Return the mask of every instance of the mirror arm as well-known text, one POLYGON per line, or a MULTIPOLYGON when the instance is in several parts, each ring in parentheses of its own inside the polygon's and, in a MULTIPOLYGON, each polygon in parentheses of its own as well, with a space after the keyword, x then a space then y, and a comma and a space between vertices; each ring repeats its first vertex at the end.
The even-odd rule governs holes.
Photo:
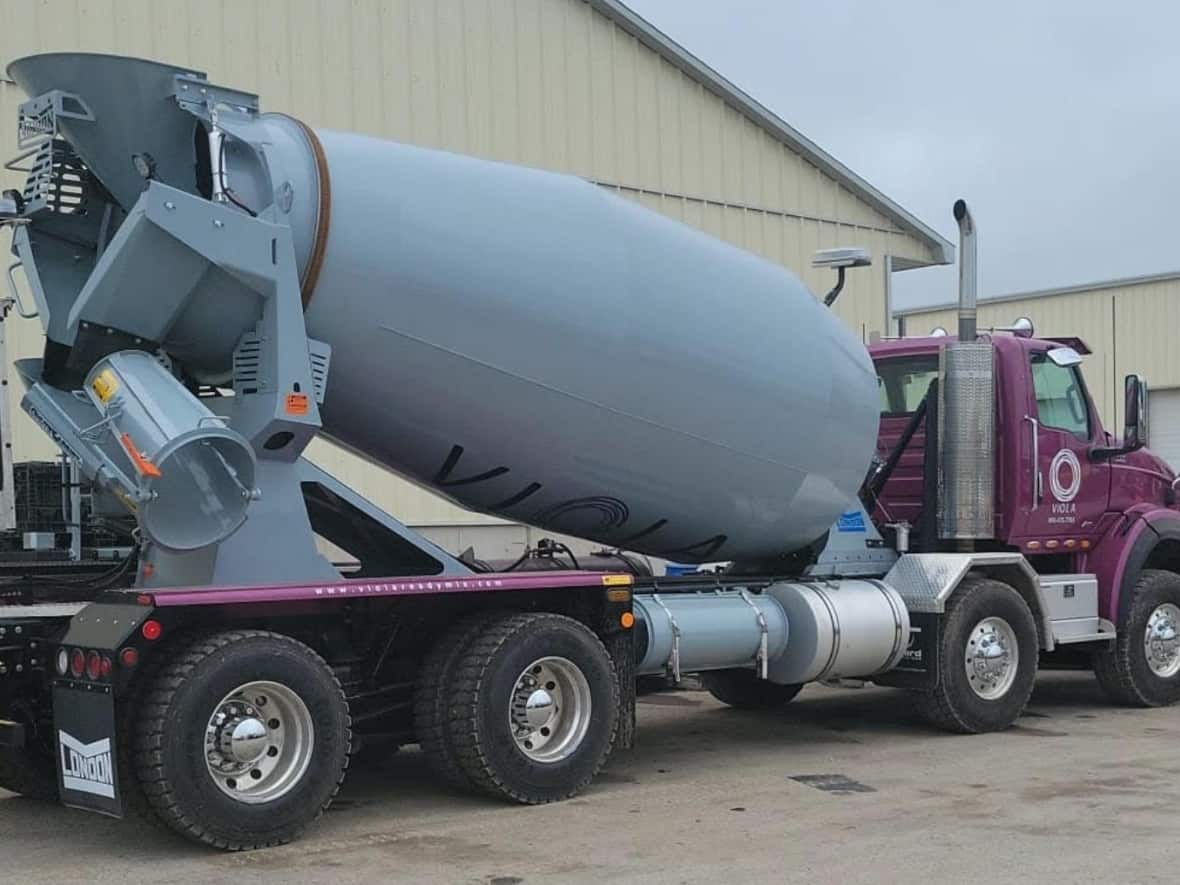
POLYGON ((1095 446, 1088 451, 1088 457, 1091 462, 1098 463, 1105 462, 1117 457, 1132 453, 1141 449, 1145 446, 1142 442, 1132 446, 1095 446))
POLYGON ((1104 463, 1119 455, 1124 453, 1122 447, 1095 446, 1088 451, 1088 459, 1094 463, 1104 463))
POLYGON ((843 289, 845 281, 845 274, 846 268, 842 266, 837 268, 837 281, 835 286, 826 295, 823 302, 826 307, 831 307, 843 289))

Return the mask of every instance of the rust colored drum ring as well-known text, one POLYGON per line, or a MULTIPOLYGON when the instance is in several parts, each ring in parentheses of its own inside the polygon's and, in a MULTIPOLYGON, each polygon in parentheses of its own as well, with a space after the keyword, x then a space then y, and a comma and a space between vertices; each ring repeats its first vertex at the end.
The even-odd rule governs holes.
POLYGON ((300 281, 302 306, 305 310, 312 300, 325 255, 329 233, 331 214, 331 191, 330 176, 326 156, 320 141, 312 128, 297 118, 289 117, 301 129, 311 149, 317 171, 318 189, 318 208, 314 236, 309 258, 300 281))

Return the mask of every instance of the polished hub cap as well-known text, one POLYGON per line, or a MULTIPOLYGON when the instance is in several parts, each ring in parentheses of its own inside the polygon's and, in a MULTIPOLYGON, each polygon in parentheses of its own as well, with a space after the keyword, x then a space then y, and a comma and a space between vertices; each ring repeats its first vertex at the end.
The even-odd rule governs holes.
POLYGON ((589 727, 591 711, 591 694, 588 682, 579 668, 568 659, 557 657, 546 657, 533 662, 518 677, 510 702, 509 725, 518 749, 534 762, 550 763, 565 759, 578 749, 589 727))
POLYGON ((1147 623, 1144 642, 1148 666, 1154 674, 1162 678, 1169 678, 1180 672, 1180 608, 1170 602, 1157 607, 1152 613, 1147 623))
POLYGON ((261 757, 267 748, 269 735, 266 725, 257 718, 250 717, 239 720, 229 735, 228 753, 239 763, 247 764, 261 757))
POLYGON ((986 700, 994 700, 1003 696, 1011 687, 1016 677, 1019 652, 1015 634, 1008 622, 998 617, 988 617, 979 622, 969 635, 965 653, 965 665, 968 681, 975 694, 986 700))
POLYGON ((236 800, 250 804, 272 801, 286 794, 299 782, 310 764, 314 732, 311 716, 305 704, 290 688, 274 682, 259 681, 245 684, 229 694, 218 704, 208 722, 204 740, 206 764, 210 775, 221 790, 236 800))

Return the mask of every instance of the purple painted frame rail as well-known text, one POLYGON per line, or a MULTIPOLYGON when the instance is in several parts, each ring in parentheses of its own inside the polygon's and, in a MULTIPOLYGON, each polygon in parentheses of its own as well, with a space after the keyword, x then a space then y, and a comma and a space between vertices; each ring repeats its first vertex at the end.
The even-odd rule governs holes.
POLYGON ((548 571, 525 573, 490 573, 461 577, 443 576, 348 580, 302 584, 160 589, 138 592, 139 597, 150 597, 156 607, 167 607, 253 603, 269 603, 385 596, 416 596, 433 594, 624 586, 633 585, 632 576, 625 574, 577 571, 559 572, 548 571))

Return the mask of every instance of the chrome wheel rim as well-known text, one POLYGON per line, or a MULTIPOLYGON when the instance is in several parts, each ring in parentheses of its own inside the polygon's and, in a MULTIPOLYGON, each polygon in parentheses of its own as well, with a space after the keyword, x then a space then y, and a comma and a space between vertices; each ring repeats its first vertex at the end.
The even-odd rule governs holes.
POLYGON ((545 657, 537 660, 524 669, 518 677, 509 704, 509 725, 518 750, 531 760, 540 763, 554 763, 565 759, 577 751, 589 728, 592 706, 590 686, 584 674, 574 663, 563 657, 545 657))
POLYGON ((1146 627, 1144 641, 1147 664, 1155 675, 1162 678, 1170 678, 1180 672, 1180 607, 1172 603, 1165 603, 1156 607, 1149 618, 1146 627))
POLYGON ((300 781, 310 766, 314 739, 314 724, 306 704, 293 690, 279 683, 267 681, 254 681, 242 685, 224 697, 210 716, 204 738, 205 757, 208 773, 221 791, 235 800, 247 804, 271 802, 289 793, 300 781))
POLYGON ((969 685, 977 696, 985 700, 995 700, 1005 695, 1014 683, 1018 669, 1019 653, 1015 631, 1007 621, 999 617, 989 617, 980 621, 969 634, 965 656, 965 667, 969 685))

